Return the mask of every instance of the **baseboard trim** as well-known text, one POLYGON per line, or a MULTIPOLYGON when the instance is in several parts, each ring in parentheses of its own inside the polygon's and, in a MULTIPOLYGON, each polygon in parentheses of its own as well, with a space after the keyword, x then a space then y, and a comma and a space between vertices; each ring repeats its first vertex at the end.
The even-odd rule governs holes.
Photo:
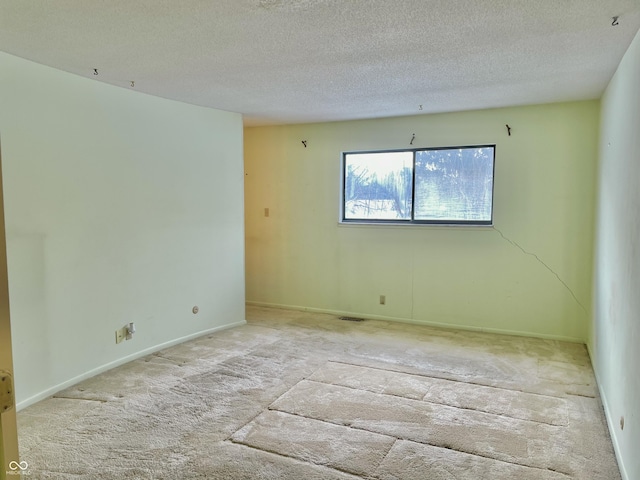
POLYGON ((622 480, 630 480, 625 468, 625 465, 620 453, 620 448, 616 432, 616 424, 613 420, 606 395, 602 388, 595 362, 595 357, 592 351, 591 346, 588 341, 586 345, 596 382, 603 408, 609 432, 622 480))
POLYGON ((153 346, 108 363, 93 369, 47 389, 39 393, 17 403, 16 410, 19 411, 25 408, 49 397, 62 390, 94 376, 114 368, 150 354, 181 343, 213 333, 247 324, 246 319, 232 324, 227 324, 198 332, 153 346))
POLYGON ((532 332, 510 330, 506 329, 488 328, 422 320, 400 317, 392 317, 348 311, 343 311, 293 305, 278 304, 265 302, 247 301, 246 305, 271 308, 329 314, 339 316, 345 316, 358 317, 368 319, 420 325, 440 328, 479 332, 500 334, 505 335, 529 337, 585 344, 585 340, 580 338, 532 332))

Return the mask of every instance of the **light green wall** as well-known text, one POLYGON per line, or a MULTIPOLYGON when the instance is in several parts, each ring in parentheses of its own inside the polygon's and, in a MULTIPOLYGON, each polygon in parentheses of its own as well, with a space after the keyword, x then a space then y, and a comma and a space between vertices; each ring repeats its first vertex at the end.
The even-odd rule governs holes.
POLYGON ((82 378, 181 339, 244 321, 244 296, 242 120, 240 115, 173 102, 76 76, 0 53, 0 114, 13 344, 18 402, 22 407, 82 378), (115 345, 115 330, 132 321, 138 326, 133 340, 115 345), (201 308, 196 316, 190 311, 195 304, 201 308))
POLYGON ((477 329, 584 341, 590 313, 591 293, 593 214, 599 103, 586 102, 361 121, 251 128, 245 129, 245 208, 247 298, 250 302, 477 329), (415 132, 415 148, 496 143, 495 206, 495 228, 338 226, 341 151, 407 148, 415 132), (379 305, 379 295, 386 295, 387 305, 379 305), (505 124, 512 126, 512 136, 507 136, 505 124), (270 216, 265 218, 264 209, 269 208, 270 216))
POLYGON ((637 411, 640 404, 640 151, 640 31, 629 48, 602 98, 601 127, 594 282, 594 321, 588 341, 605 409, 624 479, 640 479, 640 416, 637 411), (621 430, 620 418, 624 416, 624 430, 621 430))

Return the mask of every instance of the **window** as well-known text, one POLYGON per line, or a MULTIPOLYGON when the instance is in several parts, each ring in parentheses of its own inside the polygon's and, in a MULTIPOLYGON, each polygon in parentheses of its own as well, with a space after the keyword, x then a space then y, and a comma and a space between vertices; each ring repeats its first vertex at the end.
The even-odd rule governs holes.
POLYGON ((342 221, 346 223, 447 224, 492 225, 493 184, 495 145, 420 149, 411 150, 366 152, 348 152, 343 154, 343 176, 342 221))

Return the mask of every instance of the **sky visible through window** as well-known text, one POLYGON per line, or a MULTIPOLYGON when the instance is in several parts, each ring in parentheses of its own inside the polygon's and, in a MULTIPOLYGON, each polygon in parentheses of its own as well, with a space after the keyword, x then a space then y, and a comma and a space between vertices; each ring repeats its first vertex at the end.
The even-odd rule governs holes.
POLYGON ((343 221, 410 221, 418 223, 455 223, 490 224, 492 219, 493 177, 494 165, 494 146, 414 150, 387 152, 344 153, 344 176, 343 221))

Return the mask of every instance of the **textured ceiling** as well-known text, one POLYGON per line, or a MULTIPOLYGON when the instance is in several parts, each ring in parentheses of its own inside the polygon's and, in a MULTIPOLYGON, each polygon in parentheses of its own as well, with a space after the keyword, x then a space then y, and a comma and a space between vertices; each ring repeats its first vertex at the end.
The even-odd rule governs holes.
POLYGON ((243 114, 247 125, 310 122, 382 117, 595 98, 600 96, 640 26, 640 0, 54 0, 0 0, 0 50, 88 78, 163 97, 243 114), (612 26, 612 16, 619 16, 618 26, 612 26))

